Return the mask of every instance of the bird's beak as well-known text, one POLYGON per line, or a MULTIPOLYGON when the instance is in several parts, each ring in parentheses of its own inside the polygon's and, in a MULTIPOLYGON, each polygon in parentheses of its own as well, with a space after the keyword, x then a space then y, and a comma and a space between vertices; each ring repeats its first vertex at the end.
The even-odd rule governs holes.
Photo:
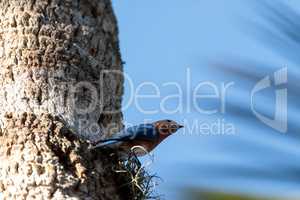
POLYGON ((185 126, 181 125, 178 125, 178 129, 183 128, 185 126))

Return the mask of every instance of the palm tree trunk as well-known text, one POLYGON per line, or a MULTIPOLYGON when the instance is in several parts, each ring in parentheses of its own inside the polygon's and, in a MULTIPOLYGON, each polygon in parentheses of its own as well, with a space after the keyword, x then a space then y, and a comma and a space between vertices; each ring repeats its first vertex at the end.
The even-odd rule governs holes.
POLYGON ((0 0, 0 129, 0 191, 8 199, 128 199, 120 189, 118 175, 112 169, 116 159, 104 154, 97 154, 88 150, 86 140, 93 140, 98 138, 100 134, 110 134, 109 130, 116 131, 122 126, 121 99, 123 92, 122 64, 118 44, 118 31, 110 0, 0 0))

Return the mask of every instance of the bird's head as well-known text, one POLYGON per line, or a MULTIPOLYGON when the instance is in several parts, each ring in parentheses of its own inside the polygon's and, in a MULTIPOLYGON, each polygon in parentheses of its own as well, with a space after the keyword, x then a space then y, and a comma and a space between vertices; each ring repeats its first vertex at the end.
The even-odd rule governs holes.
POLYGON ((185 127, 172 120, 159 120, 161 121, 157 121, 154 123, 156 128, 161 135, 166 135, 166 136, 170 135, 174 133, 181 128, 185 127))

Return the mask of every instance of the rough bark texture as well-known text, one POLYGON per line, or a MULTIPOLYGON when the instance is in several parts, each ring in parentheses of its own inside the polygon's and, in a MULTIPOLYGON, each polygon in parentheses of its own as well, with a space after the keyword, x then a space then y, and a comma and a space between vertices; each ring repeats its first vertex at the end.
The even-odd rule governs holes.
POLYGON ((114 111, 120 109, 123 83, 121 75, 113 72, 108 73, 104 70, 121 70, 121 59, 119 54, 116 21, 111 8, 110 2, 105 0, 3 0, 0 3, 0 61, 1 65, 0 80, 0 111, 2 116, 7 112, 13 112, 17 113, 26 112, 41 114, 46 112, 56 115, 60 115, 74 131, 80 129, 80 134, 89 137, 91 131, 88 127, 100 121, 105 126, 114 122, 119 126, 121 117, 120 111, 114 114, 102 114, 102 111, 114 111))
POLYGON ((109 0, 0 0, 0 129, 0 191, 8 199, 131 199, 121 194, 118 174, 114 172, 113 167, 117 160, 104 153, 94 153, 88 150, 87 144, 83 139, 92 139, 106 133, 110 130, 117 131, 121 126, 122 115, 120 111, 123 89, 122 64, 119 52, 116 21, 109 0), (106 70, 116 70, 112 73, 107 73, 106 70), (111 129, 112 123, 116 129, 111 129))

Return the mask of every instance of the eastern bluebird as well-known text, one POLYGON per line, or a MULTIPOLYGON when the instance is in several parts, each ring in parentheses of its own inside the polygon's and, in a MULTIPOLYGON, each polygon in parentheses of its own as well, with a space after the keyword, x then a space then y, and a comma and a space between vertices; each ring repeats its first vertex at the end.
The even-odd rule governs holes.
POLYGON ((166 138, 174 133, 179 129, 183 127, 174 121, 170 120, 161 120, 153 123, 142 124, 125 129, 115 134, 111 137, 106 139, 101 140, 95 143, 93 148, 101 148, 106 147, 116 149, 120 152, 128 154, 132 151, 133 147, 140 146, 145 150, 137 148, 134 152, 136 156, 143 156, 151 151, 166 138))

